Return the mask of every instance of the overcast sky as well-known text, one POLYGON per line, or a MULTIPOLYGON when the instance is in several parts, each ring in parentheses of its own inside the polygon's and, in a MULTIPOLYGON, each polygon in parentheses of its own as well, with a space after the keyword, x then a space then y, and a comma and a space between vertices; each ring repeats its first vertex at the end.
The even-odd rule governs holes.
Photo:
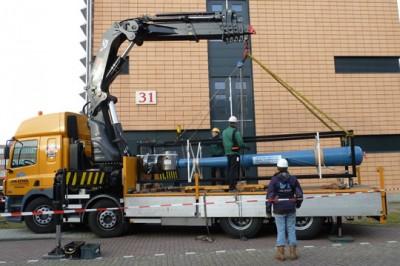
POLYGON ((79 112, 84 103, 83 99, 78 95, 83 89, 83 82, 78 78, 86 71, 79 60, 86 55, 79 42, 86 38, 79 26, 85 22, 80 10, 84 5, 83 0, 14 0, 0 2, 0 96, 0 144, 4 144, 6 140, 13 136, 20 122, 30 117, 36 116, 38 111, 46 113, 65 111, 72 111, 79 112))

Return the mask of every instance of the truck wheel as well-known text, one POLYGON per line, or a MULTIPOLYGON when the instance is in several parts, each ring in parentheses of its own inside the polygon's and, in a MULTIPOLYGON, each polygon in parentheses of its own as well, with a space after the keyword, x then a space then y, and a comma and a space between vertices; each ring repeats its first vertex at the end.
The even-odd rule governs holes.
POLYGON ((297 217, 296 220, 296 235, 298 239, 303 240, 308 240, 312 239, 318 235, 321 231, 323 227, 324 222, 324 218, 322 217, 297 217))
POLYGON ((262 226, 262 219, 258 218, 246 217, 238 218, 240 217, 231 217, 227 218, 221 218, 220 221, 220 225, 223 231, 233 237, 236 238, 242 237, 251 238, 257 235, 257 234, 260 230, 262 226))
MULTIPOLYGON (((88 225, 92 232, 101 237, 116 237, 121 235, 125 232, 126 228, 126 223, 123 217, 123 214, 121 210, 110 211, 109 209, 104 211, 92 212, 88 214, 88 225)), ((102 199, 95 203, 91 208, 113 208, 118 207, 112 200, 102 199)))
MULTIPOLYGON (((56 224, 53 215, 45 214, 41 215, 26 216, 24 220, 27 227, 32 231, 36 233, 51 233, 55 231, 56 224)), ((28 203, 26 207, 25 211, 29 212, 38 211, 50 211, 55 210, 51 200, 47 198, 41 197, 33 200, 28 203)))

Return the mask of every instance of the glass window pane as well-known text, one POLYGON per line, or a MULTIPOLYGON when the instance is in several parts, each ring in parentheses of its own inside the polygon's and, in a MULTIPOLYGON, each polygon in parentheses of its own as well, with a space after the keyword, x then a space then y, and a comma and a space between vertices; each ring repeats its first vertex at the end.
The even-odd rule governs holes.
POLYGON ((27 141, 17 142, 15 145, 13 156, 12 165, 12 167, 17 167, 31 165, 36 164, 37 158, 37 141, 35 140, 31 140, 27 141))
POLYGON ((372 56, 334 56, 335 70, 336 73, 400 73, 399 57, 372 56))
POLYGON ((215 82, 214 85, 214 89, 217 90, 225 90, 225 82, 215 82))
POLYGON ((236 82, 235 85, 235 89, 236 89, 240 90, 242 87, 240 86, 243 86, 243 91, 244 90, 248 89, 247 88, 247 84, 246 82, 240 83, 242 82, 236 82))
POLYGON ((223 6, 219 4, 215 4, 211 5, 211 8, 212 12, 219 12, 223 11, 223 6))
POLYGON ((231 9, 236 12, 242 12, 242 4, 232 4, 232 5, 231 9))
POLYGON ((226 100, 226 96, 224 95, 216 95, 215 98, 216 102, 220 103, 221 101, 225 101, 226 100))

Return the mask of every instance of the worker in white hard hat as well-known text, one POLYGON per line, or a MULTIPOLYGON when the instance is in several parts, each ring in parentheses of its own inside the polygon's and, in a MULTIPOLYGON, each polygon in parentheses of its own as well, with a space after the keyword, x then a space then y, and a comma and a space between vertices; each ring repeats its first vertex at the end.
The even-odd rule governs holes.
POLYGON ((226 182, 229 186, 229 189, 232 191, 236 190, 236 183, 239 178, 240 174, 240 151, 246 147, 243 141, 241 134, 237 129, 237 124, 238 120, 235 116, 231 116, 228 120, 229 126, 224 130, 222 134, 224 150, 228 160, 228 168, 226 182))
POLYGON ((268 186, 267 201, 266 206, 267 216, 271 217, 271 208, 273 205, 273 211, 277 230, 276 253, 275 258, 281 261, 285 260, 285 245, 289 244, 289 254, 288 258, 295 261, 298 257, 297 250, 296 228, 295 230, 296 216, 296 209, 301 207, 303 195, 303 192, 299 182, 295 176, 289 174, 288 169, 289 164, 287 160, 283 158, 278 160, 277 165, 278 172, 273 176, 268 186))
MULTIPOLYGON (((215 127, 211 129, 211 139, 213 142, 209 147, 210 156, 213 157, 219 157, 224 156, 224 149, 221 138, 220 129, 216 127, 215 127)), ((225 178, 225 169, 220 167, 212 167, 211 170, 211 177, 214 178, 225 178)), ((216 181, 212 181, 213 186, 214 185, 218 184, 217 183, 216 181)))

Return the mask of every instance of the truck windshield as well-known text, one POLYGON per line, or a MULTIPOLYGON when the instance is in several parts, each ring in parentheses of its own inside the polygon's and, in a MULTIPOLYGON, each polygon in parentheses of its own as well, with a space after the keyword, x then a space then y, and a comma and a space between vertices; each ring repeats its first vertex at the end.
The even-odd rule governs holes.
POLYGON ((12 161, 12 167, 18 167, 36 164, 37 158, 37 147, 38 143, 37 140, 29 140, 25 141, 17 141, 14 146, 14 149, 12 161))

